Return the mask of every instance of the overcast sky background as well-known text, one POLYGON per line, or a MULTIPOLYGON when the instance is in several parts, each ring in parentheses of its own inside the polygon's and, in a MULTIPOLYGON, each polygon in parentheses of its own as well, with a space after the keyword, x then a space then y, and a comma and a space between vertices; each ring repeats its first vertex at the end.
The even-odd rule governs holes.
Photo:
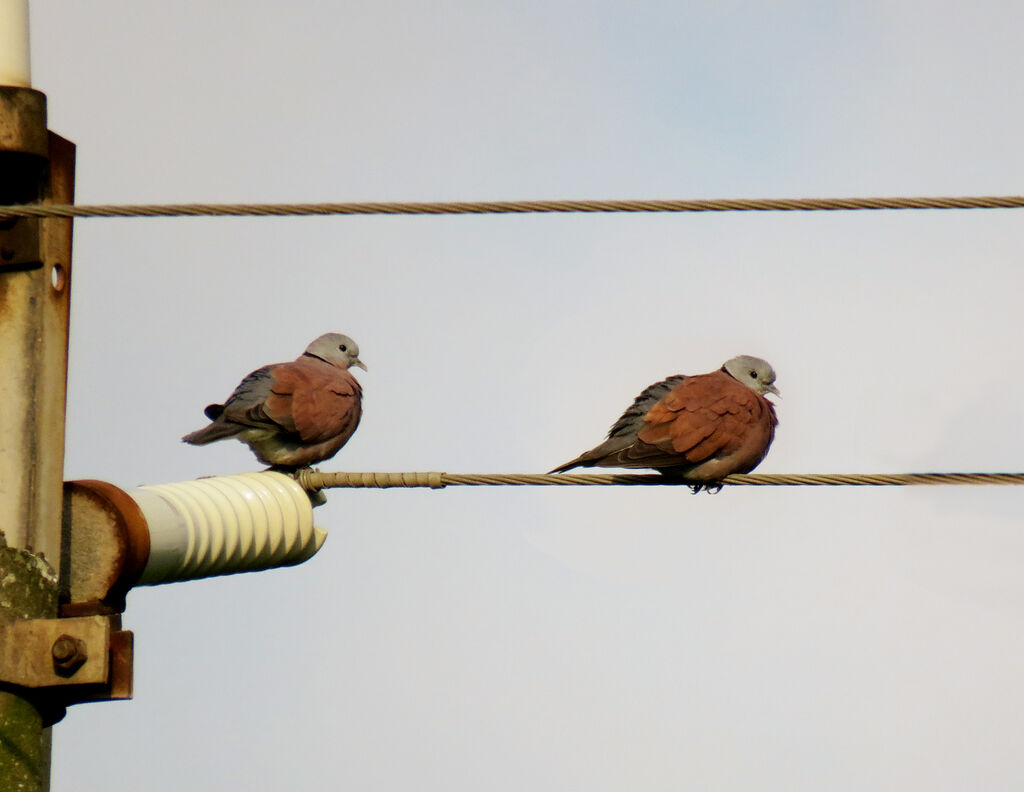
MULTIPOLYGON (((302 789, 415 790, 962 790, 1014 788, 1023 782, 1024 537, 1018 488, 730 489, 711 497, 673 488, 488 489, 333 491, 316 520, 330 535, 319 555, 298 568, 133 591, 124 622, 136 635, 135 700, 75 707, 54 731, 53 789, 163 792, 302 789)), ((641 388, 671 373, 706 373, 740 352, 766 357, 778 370, 780 430, 761 472, 1021 471, 1024 358, 1020 348, 1022 213, 999 211, 472 217, 76 220, 66 478, 103 478, 126 488, 260 468, 241 443, 194 448, 178 442, 253 367, 294 358, 312 338, 330 329, 354 336, 367 363, 363 425, 325 470, 542 472, 595 444, 641 388)), ((1023 6, 1016 2, 516 2, 174 2, 32 2, 33 85, 48 94, 50 128, 78 144, 78 203, 756 197, 1018 194, 1024 191, 1023 6)))

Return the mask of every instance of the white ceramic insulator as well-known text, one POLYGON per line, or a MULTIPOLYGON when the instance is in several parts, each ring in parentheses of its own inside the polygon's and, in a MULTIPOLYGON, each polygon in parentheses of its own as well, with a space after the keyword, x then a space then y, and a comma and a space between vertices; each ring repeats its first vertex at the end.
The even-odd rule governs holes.
POLYGON ((29 27, 28 0, 0 0, 0 85, 31 88, 29 50, 29 27))
POLYGON ((149 585, 293 565, 306 560, 318 551, 326 537, 326 532, 314 526, 312 508, 307 492, 290 476, 273 472, 261 472, 142 487, 129 493, 143 512, 150 534, 150 557, 137 585, 149 585))

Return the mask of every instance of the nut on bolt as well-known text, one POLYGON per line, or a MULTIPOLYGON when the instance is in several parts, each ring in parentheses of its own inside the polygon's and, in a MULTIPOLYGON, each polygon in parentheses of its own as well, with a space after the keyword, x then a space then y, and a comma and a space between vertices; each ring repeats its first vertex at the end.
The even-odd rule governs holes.
POLYGON ((57 674, 63 676, 71 676, 85 663, 87 656, 85 642, 67 634, 63 634, 57 638, 52 646, 52 653, 54 668, 57 674))

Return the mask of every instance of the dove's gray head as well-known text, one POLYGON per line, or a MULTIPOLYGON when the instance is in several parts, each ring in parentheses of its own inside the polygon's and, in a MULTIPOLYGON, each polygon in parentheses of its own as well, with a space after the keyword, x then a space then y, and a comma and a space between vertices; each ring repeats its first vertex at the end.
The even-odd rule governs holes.
POLYGON ((762 395, 768 392, 779 395, 779 391, 774 385, 776 375, 770 364, 759 358, 745 355, 741 355, 731 359, 724 364, 723 370, 743 384, 762 395))
POLYGON ((315 357, 343 369, 347 369, 351 366, 356 366, 366 371, 367 367, 359 358, 359 348, 355 341, 346 335, 335 333, 327 333, 317 338, 307 346, 304 355, 315 357))

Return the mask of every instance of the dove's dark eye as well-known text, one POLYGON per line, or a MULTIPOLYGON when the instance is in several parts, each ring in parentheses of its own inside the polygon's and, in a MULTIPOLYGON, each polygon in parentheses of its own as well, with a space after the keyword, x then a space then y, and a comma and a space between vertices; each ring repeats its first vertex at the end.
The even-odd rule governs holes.
POLYGON ((755 379, 758 377, 757 376, 756 372, 752 370, 752 371, 749 372, 750 377, 755 379))
POLYGON ((345 344, 341 344, 338 348, 340 351, 345 352, 347 351, 347 347, 345 344))

